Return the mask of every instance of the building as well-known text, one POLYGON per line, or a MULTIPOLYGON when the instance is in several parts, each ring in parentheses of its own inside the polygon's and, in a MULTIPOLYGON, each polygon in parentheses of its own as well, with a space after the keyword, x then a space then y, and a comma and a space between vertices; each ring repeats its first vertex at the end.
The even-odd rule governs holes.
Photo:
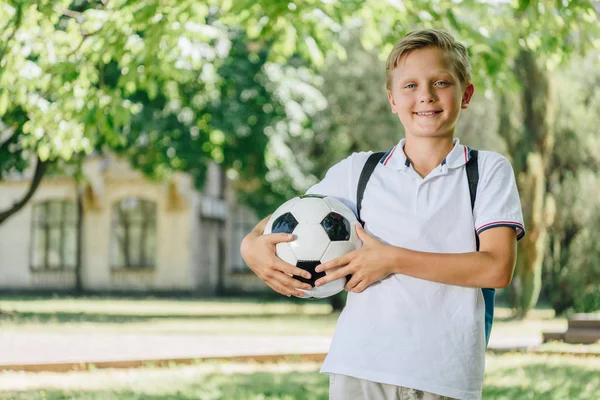
MULTIPOLYGON (((90 292, 106 292, 189 293, 197 295, 211 295, 226 292, 264 291, 269 289, 245 265, 239 252, 241 240, 257 221, 252 212, 235 203, 235 193, 217 164, 210 165, 203 193, 194 189, 192 179, 186 174, 178 173, 168 182, 152 182, 115 155, 89 157, 84 164, 85 183, 81 187, 82 221, 81 238, 81 280, 83 289, 90 292)), ((75 180, 68 176, 45 176, 34 195, 24 208, 0 225, 0 290, 70 290, 75 289, 78 241, 78 190, 75 180)), ((0 182, 0 210, 6 210, 28 190, 31 174, 24 173, 0 182)))

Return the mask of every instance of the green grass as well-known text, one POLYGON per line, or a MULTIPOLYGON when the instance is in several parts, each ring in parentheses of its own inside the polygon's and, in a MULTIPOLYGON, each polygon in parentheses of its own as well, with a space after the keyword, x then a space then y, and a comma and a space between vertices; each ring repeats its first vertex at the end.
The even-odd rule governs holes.
MULTIPOLYGON (((85 297, 81 298, 59 297, 5 297, 0 297, 0 310, 4 311, 0 316, 0 331, 27 332, 116 332, 146 334, 188 334, 241 335, 311 335, 332 336, 339 314, 331 312, 331 306, 324 301, 292 299, 268 300, 231 298, 217 299, 178 299, 85 297)), ((540 308, 531 311, 528 318, 522 321, 512 319, 511 310, 505 307, 496 307, 493 335, 502 337, 540 336, 543 331, 564 331, 567 326, 566 318, 556 318, 552 309, 540 308)), ((549 343, 542 346, 543 351, 589 351, 600 352, 600 344, 581 347, 562 343, 549 343)))
MULTIPOLYGON (((132 400, 136 399, 157 400, 214 400, 218 399, 247 400, 271 399, 288 400, 312 400, 327 399, 328 377, 318 373, 319 364, 289 362, 278 364, 199 363, 191 366, 173 366, 169 368, 144 368, 124 370, 95 370, 63 374, 53 373, 28 373, 6 372, 0 375, 0 399, 31 400, 35 399, 68 400, 132 400)), ((563 400, 567 399, 594 400, 600 391, 600 358, 517 354, 488 355, 483 399, 519 400, 524 399, 563 400)))
MULTIPOLYGON (((112 332, 147 334, 182 334, 243 335, 301 335, 332 336, 339 313, 331 313, 331 306, 324 301, 310 301, 295 299, 266 300, 233 298, 215 299, 178 299, 85 297, 81 298, 59 297, 5 297, 0 297, 0 331, 25 332, 112 332)), ((533 309, 526 320, 514 320, 511 316, 511 310, 505 307, 496 307, 493 335, 499 337, 540 337, 543 331, 564 331, 567 326, 566 318, 555 318, 553 310, 546 308, 533 309)), ((540 348, 545 351, 578 352, 600 352, 600 344, 584 346, 571 345, 562 343, 547 343, 540 348)))
MULTIPOLYGON (((339 314, 331 313, 331 307, 326 302, 281 299, 265 301, 245 299, 202 300, 184 299, 167 300, 162 299, 68 298, 26 298, 0 297, 0 309, 9 312, 0 315, 0 331, 91 332, 111 331, 109 332, 166 333, 233 334, 265 334, 295 335, 302 334, 331 336, 339 314)), ((532 310, 528 319, 521 321, 511 320, 509 308, 497 307, 493 333, 505 336, 529 336, 540 335, 543 330, 566 330, 566 318, 554 318, 554 311, 547 309, 532 310)))
POLYGON ((300 334, 315 335, 332 335, 338 315, 331 313, 331 307, 326 302, 289 300, 273 301, 261 301, 245 299, 201 300, 129 299, 99 298, 52 298, 30 299, 0 298, 0 309, 4 310, 6 314, 0 314, 0 331, 93 332, 180 333, 221 334, 246 334, 251 335, 268 334, 296 335, 300 334))

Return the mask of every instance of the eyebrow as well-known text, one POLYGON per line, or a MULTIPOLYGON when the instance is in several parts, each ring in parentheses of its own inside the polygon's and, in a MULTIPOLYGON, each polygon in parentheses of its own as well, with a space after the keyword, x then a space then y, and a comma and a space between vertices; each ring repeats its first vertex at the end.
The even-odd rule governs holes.
MULTIPOLYGON (((438 71, 434 73, 427 79, 431 79, 431 77, 438 77, 441 75, 446 75, 455 80, 459 78, 453 76, 451 72, 447 71, 438 71)), ((407 81, 418 80, 414 77, 408 76, 404 77, 400 77, 399 76, 398 81, 404 82, 407 81)))

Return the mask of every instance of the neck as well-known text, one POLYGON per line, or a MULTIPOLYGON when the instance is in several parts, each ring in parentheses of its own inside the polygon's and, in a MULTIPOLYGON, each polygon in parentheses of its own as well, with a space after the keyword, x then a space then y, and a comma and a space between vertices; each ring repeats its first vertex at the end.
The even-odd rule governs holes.
POLYGON ((404 151, 415 171, 422 177, 427 176, 435 168, 440 165, 443 160, 450 152, 454 146, 452 137, 436 138, 415 138, 407 137, 404 146, 404 151))

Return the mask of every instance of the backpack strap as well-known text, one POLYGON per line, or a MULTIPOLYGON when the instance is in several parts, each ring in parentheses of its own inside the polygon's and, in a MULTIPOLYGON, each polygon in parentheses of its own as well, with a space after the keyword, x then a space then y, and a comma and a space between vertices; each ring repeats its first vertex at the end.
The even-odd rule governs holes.
MULTIPOLYGON (((472 212, 474 209, 479 176, 478 169, 478 151, 476 150, 469 149, 470 158, 466 165, 466 170, 470 195, 472 212)), ((493 321, 495 297, 495 288, 482 288, 482 292, 484 300, 485 310, 485 323, 486 345, 489 341, 493 321)), ((475 231, 476 249, 478 252, 480 247, 479 237, 475 231)))
MULTIPOLYGON (((478 184, 479 179, 478 166, 478 150, 469 149, 470 157, 466 165, 466 170, 469 188, 472 212, 474 211, 474 207, 475 203, 478 184)), ((476 233, 476 246, 477 252, 479 249, 479 239, 476 233)))
POLYGON ((357 189, 357 204, 356 202, 357 210, 357 218, 360 223, 364 228, 364 222, 361 218, 361 204, 364 196, 364 192, 366 188, 368 182, 371 176, 377 165, 386 153, 384 152, 375 152, 370 155, 364 165, 360 175, 358 184, 357 189))

